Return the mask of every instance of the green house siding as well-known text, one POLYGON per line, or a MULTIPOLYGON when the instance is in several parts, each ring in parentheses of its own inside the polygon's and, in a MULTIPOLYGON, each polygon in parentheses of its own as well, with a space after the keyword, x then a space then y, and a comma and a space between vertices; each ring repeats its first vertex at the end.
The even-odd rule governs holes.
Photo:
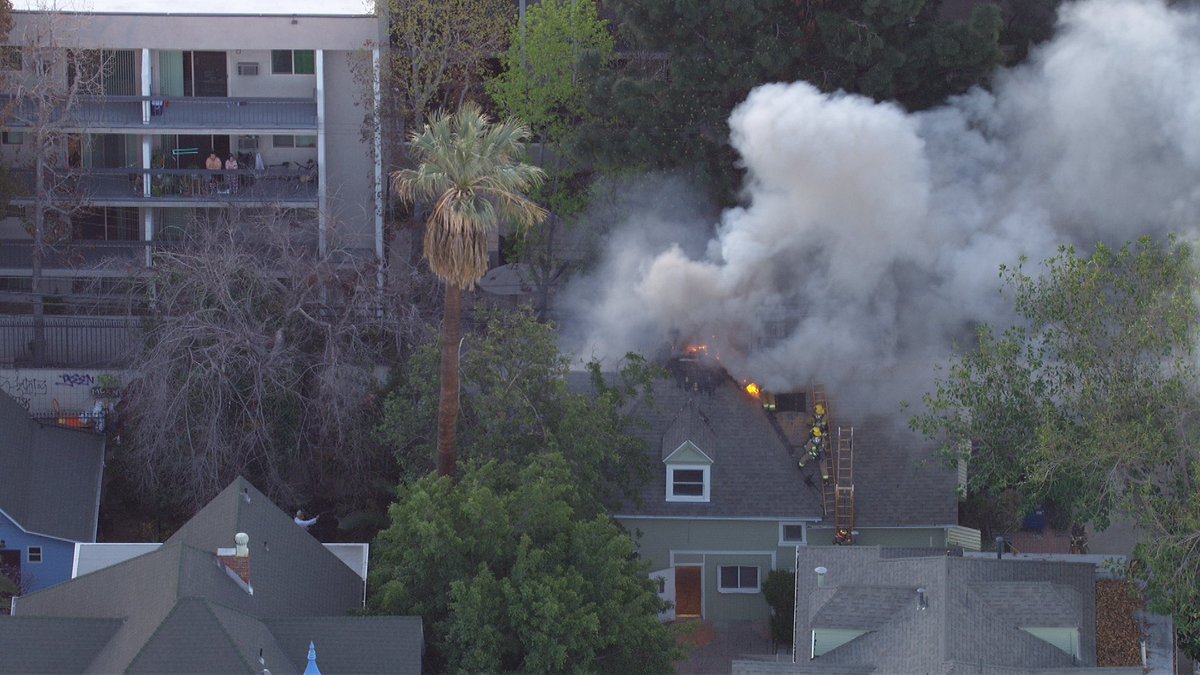
MULTIPOLYGON (((640 557, 655 571, 682 565, 699 565, 703 567, 702 590, 703 618, 714 621, 765 620, 769 610, 761 593, 723 593, 718 589, 719 567, 725 565, 750 565, 759 567, 759 584, 771 569, 794 569, 796 547, 792 544, 780 545, 780 520, 720 520, 617 517, 635 539, 640 557)), ((948 529, 944 527, 920 528, 862 528, 858 530, 858 544, 868 546, 940 548, 947 545, 948 529)), ((806 536, 808 545, 832 545, 832 528, 808 522, 806 536)))
MULTIPOLYGON (((943 548, 948 545, 962 546, 965 542, 950 536, 951 530, 959 528, 936 527, 918 528, 858 528, 856 543, 863 546, 943 548)), ((829 527, 810 526, 807 534, 809 545, 833 545, 833 529, 829 527)))
POLYGON ((653 571, 680 565, 699 565, 703 566, 702 605, 704 619, 713 621, 762 620, 768 617, 768 607, 761 593, 723 592, 719 589, 719 566, 757 566, 760 586, 771 569, 790 569, 794 567, 795 545, 779 546, 779 520, 691 520, 619 518, 624 527, 635 537, 641 558, 649 563, 653 571))

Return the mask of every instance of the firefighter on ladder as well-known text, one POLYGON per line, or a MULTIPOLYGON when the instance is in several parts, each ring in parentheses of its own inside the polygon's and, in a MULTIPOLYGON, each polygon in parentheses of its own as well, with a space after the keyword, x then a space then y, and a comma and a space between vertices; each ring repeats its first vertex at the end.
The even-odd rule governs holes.
POLYGON ((799 460, 798 465, 802 470, 810 460, 817 459, 823 482, 828 482, 830 479, 828 467, 826 444, 826 432, 820 425, 813 425, 810 430, 810 438, 804 447, 804 451, 799 460))

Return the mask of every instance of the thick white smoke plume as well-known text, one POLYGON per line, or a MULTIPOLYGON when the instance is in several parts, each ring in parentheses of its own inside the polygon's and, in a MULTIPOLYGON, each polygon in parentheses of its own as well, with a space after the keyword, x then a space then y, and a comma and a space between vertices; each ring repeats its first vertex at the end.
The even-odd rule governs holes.
POLYGON ((955 340, 963 347, 975 322, 1006 323, 1012 310, 998 292, 998 267, 1024 256, 1040 262, 1063 244, 1087 247, 1100 240, 1118 244, 1144 234, 1194 233, 1200 213, 1200 22, 1195 15, 1149 0, 1093 0, 1063 7, 1058 34, 1026 64, 997 78, 993 93, 974 91, 928 113, 908 114, 896 106, 845 94, 824 95, 806 83, 762 85, 730 117, 731 139, 747 170, 745 207, 724 212, 703 255, 687 255, 694 244, 662 245, 653 233, 664 223, 630 214, 626 228, 614 236, 600 271, 573 284, 564 305, 583 309, 576 330, 580 355, 616 357, 629 350, 658 353, 676 331, 682 339, 714 344, 730 373, 780 392, 816 381, 837 382, 855 363, 878 367, 901 361, 930 361, 949 355, 955 340))

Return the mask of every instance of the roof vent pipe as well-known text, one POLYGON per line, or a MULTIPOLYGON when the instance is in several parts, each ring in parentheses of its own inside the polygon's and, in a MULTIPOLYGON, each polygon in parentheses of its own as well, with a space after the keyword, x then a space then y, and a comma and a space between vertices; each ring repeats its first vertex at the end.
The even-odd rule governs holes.
POLYGON ((826 567, 822 566, 818 566, 814 570, 817 575, 817 587, 824 587, 826 584, 826 576, 828 571, 826 567))
POLYGON ((928 608, 928 604, 926 594, 926 590, 924 587, 916 588, 918 599, 918 610, 925 610, 928 608))

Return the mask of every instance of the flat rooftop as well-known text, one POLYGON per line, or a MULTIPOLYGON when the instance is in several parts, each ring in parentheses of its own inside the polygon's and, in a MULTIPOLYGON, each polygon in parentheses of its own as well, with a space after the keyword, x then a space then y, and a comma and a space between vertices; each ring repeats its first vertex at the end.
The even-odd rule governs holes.
POLYGON ((106 14, 187 15, 235 15, 258 16, 272 15, 325 16, 374 16, 374 3, 370 0, 288 0, 284 3, 277 0, 173 0, 167 3, 160 0, 65 0, 57 2, 53 0, 13 0, 12 4, 15 11, 39 11, 54 10, 75 13, 106 14))

